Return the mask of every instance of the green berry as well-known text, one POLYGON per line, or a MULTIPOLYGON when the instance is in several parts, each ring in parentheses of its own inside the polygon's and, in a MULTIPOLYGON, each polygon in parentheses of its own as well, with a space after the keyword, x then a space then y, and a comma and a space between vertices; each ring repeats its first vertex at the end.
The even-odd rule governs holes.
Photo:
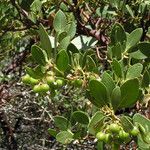
POLYGON ((52 76, 48 76, 47 78, 46 76, 46 80, 48 84, 48 85, 53 86, 54 82, 55 82, 55 78, 52 76))
POLYGON ((124 130, 120 130, 119 133, 119 137, 121 140, 125 140, 129 138, 129 133, 125 132, 124 130))
POLYGON ((57 79, 56 82, 58 87, 62 87, 64 85, 64 81, 61 79, 57 79))
POLYGON ((33 91, 36 93, 43 93, 49 91, 49 87, 48 84, 39 84, 41 85, 36 85, 33 87, 33 91))
POLYGON ((39 81, 38 80, 31 77, 27 74, 26 75, 22 77, 22 82, 26 84, 34 85, 38 83, 39 81))
POLYGON ((135 125, 134 127, 130 132, 131 135, 133 136, 137 136, 139 134, 139 130, 135 125))
POLYGON ((120 133, 118 132, 122 129, 121 128, 118 124, 114 123, 113 123, 108 126, 108 130, 114 133, 120 133))
POLYGON ((101 141, 105 141, 106 140, 106 136, 105 133, 101 132, 99 132, 96 134, 96 138, 101 141))
POLYGON ((83 83, 83 80, 81 79, 77 79, 73 81, 73 85, 76 87, 81 87, 83 83))

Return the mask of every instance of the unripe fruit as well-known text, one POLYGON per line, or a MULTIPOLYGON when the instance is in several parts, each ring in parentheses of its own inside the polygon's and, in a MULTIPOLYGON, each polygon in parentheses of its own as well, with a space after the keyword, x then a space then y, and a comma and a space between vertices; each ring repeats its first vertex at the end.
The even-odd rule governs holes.
POLYGON ((134 127, 130 132, 131 135, 133 136, 137 136, 139 134, 139 130, 135 125, 134 127))
POLYGON ((26 84, 34 85, 38 83, 39 81, 38 80, 31 77, 27 74, 26 75, 22 77, 22 82, 26 84))
POLYGON ((125 132, 124 130, 120 130, 119 133, 119 137, 121 140, 125 140, 129 138, 129 133, 125 132))
POLYGON ((46 77, 46 78, 48 85, 52 86, 54 84, 55 80, 55 78, 53 76, 50 76, 46 77))
POLYGON ((30 77, 27 73, 26 75, 22 77, 22 82, 25 83, 25 84, 30 82, 30 77))
POLYGON ((118 132, 122 129, 121 128, 118 124, 114 123, 113 123, 109 125, 108 130, 114 133, 120 133, 118 132))
POLYGON ((105 133, 101 132, 99 132, 96 134, 96 138, 101 141, 105 141, 106 135, 105 137, 105 133))
POLYGON ((111 138, 111 136, 108 132, 106 135, 105 133, 105 137, 104 141, 105 143, 109 143, 111 138))
POLYGON ((64 81, 61 79, 57 79, 56 82, 58 87, 62 87, 64 85, 64 81))
POLYGON ((81 87, 83 83, 83 80, 81 79, 77 79, 73 81, 73 85, 76 87, 81 87))
POLYGON ((33 91, 36 93, 41 93, 44 92, 42 93, 49 91, 49 87, 48 84, 42 84, 40 85, 36 85, 33 87, 33 91))

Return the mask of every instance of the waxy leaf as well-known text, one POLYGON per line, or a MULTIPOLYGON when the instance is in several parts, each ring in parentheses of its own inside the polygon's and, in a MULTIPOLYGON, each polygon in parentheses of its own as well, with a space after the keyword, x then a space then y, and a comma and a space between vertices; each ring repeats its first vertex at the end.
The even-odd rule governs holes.
POLYGON ((87 70, 93 72, 91 71, 95 71, 93 70, 97 67, 95 62, 94 61, 92 57, 88 56, 86 58, 86 68, 87 70))
POLYGON ((73 22, 72 22, 66 26, 65 31, 66 31, 68 36, 70 36, 70 40, 71 39, 75 36, 76 32, 76 24, 73 22))
POLYGON ((63 32, 66 26, 67 22, 67 20, 65 14, 60 10, 56 13, 53 23, 53 25, 56 32, 63 32))
POLYGON ((48 59, 49 58, 51 57, 51 54, 52 48, 50 39, 47 33, 42 24, 40 24, 39 31, 40 38, 41 44, 42 49, 46 51, 48 59))
POLYGON ((111 41, 113 44, 122 43, 125 41, 126 41, 126 34, 124 29, 121 24, 117 23, 113 26, 111 33, 111 41))
POLYGON ((147 57, 150 58, 150 43, 146 42, 142 42, 144 43, 139 43, 138 46, 139 51, 147 57))
POLYGON ((49 128, 48 131, 48 132, 51 136, 56 137, 57 133, 57 131, 53 129, 49 128))
POLYGON ((108 91, 109 95, 110 96, 112 92, 115 87, 115 84, 112 77, 106 72, 104 72, 102 76, 101 82, 105 85, 108 91))
POLYGON ((54 118, 54 122, 56 126, 57 127, 61 130, 68 130, 66 129, 70 128, 70 123, 67 119, 62 116, 55 116, 54 118))
POLYGON ((56 136, 56 140, 61 143, 64 144, 69 144, 73 139, 73 133, 70 132, 72 131, 63 131, 59 132, 56 136))
POLYGON ((136 64, 135 64, 129 67, 128 71, 127 72, 126 79, 130 79, 134 78, 138 77, 136 78, 140 77, 141 74, 143 69, 143 65, 139 63, 138 63, 136 64))
POLYGON ((57 55, 56 61, 56 65, 59 70, 63 72, 68 68, 69 62, 69 57, 66 51, 65 50, 61 50, 57 55))
POLYGON ((102 112, 99 111, 95 113, 91 119, 89 125, 88 126, 88 130, 90 134, 95 135, 99 130, 100 132, 100 130, 102 127, 104 122, 103 122, 106 117, 102 112))
POLYGON ((89 83, 89 88, 91 95, 91 96, 94 98, 90 100, 92 103, 98 107, 101 107, 108 104, 109 103, 108 94, 106 87, 103 83, 97 80, 91 80, 89 83))
POLYGON ((71 119, 72 119, 77 122, 83 124, 88 124, 89 122, 89 118, 88 114, 82 111, 77 111, 73 112, 73 113, 71 117, 71 119))
POLYGON ((142 28, 138 28, 136 29, 130 33, 128 37, 127 38, 126 46, 126 50, 128 50, 132 47, 136 45, 140 40, 143 32, 142 28))
POLYGON ((36 62, 40 65, 41 65, 45 66, 47 62, 47 57, 46 52, 41 49, 41 48, 36 45, 33 45, 31 48, 31 52, 32 56, 36 62))
POLYGON ((125 108, 130 107, 134 105, 138 99, 137 100, 139 93, 139 82, 137 78, 128 80, 120 87, 121 91, 121 100, 119 106, 119 108, 125 108))
POLYGON ((115 59, 114 59, 112 63, 112 68, 115 74, 120 78, 122 78, 123 74, 122 68, 119 62, 115 59))
POLYGON ((122 117, 121 115, 120 121, 121 119, 121 123, 125 131, 128 132, 132 130, 133 128, 133 126, 132 119, 128 117, 123 115, 122 117))
POLYGON ((143 74, 142 83, 142 87, 146 88, 147 87, 148 89, 150 82, 150 72, 149 74, 148 70, 145 70, 143 74))
POLYGON ((67 48, 70 43, 70 36, 67 36, 63 39, 62 39, 58 47, 58 50, 63 50, 61 49, 67 50, 67 48))
POLYGON ((118 106, 121 101, 121 92, 120 87, 117 86, 117 87, 113 89, 111 96, 111 103, 113 107, 114 110, 117 110, 118 106))

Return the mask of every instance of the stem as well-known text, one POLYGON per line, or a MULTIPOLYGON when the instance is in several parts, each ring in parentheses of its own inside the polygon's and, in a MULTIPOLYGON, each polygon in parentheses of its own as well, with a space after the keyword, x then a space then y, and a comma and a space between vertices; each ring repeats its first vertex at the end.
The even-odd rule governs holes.
POLYGON ((120 147, 118 144, 114 143, 112 143, 112 150, 119 150, 119 146, 120 147))
POLYGON ((54 47, 54 60, 56 61, 57 48, 57 44, 58 40, 57 41, 58 35, 58 34, 57 32, 55 36, 54 47))

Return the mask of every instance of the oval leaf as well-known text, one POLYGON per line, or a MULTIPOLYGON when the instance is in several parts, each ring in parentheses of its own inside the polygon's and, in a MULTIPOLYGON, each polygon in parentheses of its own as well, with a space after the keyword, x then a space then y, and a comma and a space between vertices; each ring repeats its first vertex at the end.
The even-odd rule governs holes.
POLYGON ((57 55, 56 61, 56 65, 59 70, 63 72, 68 68, 69 62, 69 57, 66 51, 65 50, 61 50, 57 55))
POLYGON ((126 49, 128 50, 132 47, 136 45, 140 40, 143 33, 143 32, 142 28, 138 28, 136 29, 130 33, 128 37, 127 36, 126 49))
POLYGON ((54 118, 54 122, 56 126, 57 127, 61 130, 68 130, 66 129, 70 128, 70 122, 65 118, 61 116, 55 116, 54 118))
POLYGON ((73 113, 71 117, 71 119, 72 119, 79 123, 84 124, 88 124, 89 122, 89 118, 88 114, 82 111, 77 111, 73 112, 73 113))
POLYGON ((48 58, 52 57, 51 56, 51 54, 52 48, 50 39, 47 33, 42 24, 40 24, 39 31, 40 38, 41 44, 42 49, 46 51, 48 58))
POLYGON ((138 99, 137 100, 139 93, 139 82, 137 78, 133 79, 131 79, 126 81, 121 87, 120 90, 121 88, 121 100, 119 106, 121 108, 125 108, 130 107, 134 105, 138 99))
POLYGON ((89 125, 88 124, 88 129, 89 133, 95 135, 99 130, 100 132, 100 130, 103 125, 103 121, 105 118, 106 116, 101 112, 99 111, 95 113, 91 119, 89 125))
POLYGON ((54 17, 53 25, 56 32, 63 32, 66 26, 67 22, 67 20, 65 15, 60 9, 56 14, 55 19, 54 17))
POLYGON ((102 76, 101 82, 105 85, 108 90, 109 96, 110 96, 112 92, 115 87, 115 84, 111 76, 106 72, 104 72, 102 76))
POLYGON ((39 47, 37 45, 33 45, 31 48, 31 52, 32 56, 37 63, 41 65, 45 66, 47 61, 47 56, 45 52, 46 51, 44 51, 39 47))
POLYGON ((69 144, 73 139, 73 133, 72 133, 68 131, 63 131, 59 132, 56 136, 57 141, 63 144, 69 144))
POLYGON ((89 84, 89 88, 91 95, 94 99, 91 100, 92 103, 98 107, 101 107, 108 104, 109 103, 107 90, 104 84, 103 83, 96 80, 91 80, 89 84))
POLYGON ((139 63, 136 64, 132 65, 134 66, 130 66, 127 72, 126 78, 128 79, 137 78, 135 77, 140 77, 141 74, 143 69, 143 65, 139 63))
POLYGON ((119 104, 121 100, 121 92, 120 87, 117 86, 117 87, 113 89, 111 97, 111 103, 115 111, 116 110, 117 110, 119 104))

